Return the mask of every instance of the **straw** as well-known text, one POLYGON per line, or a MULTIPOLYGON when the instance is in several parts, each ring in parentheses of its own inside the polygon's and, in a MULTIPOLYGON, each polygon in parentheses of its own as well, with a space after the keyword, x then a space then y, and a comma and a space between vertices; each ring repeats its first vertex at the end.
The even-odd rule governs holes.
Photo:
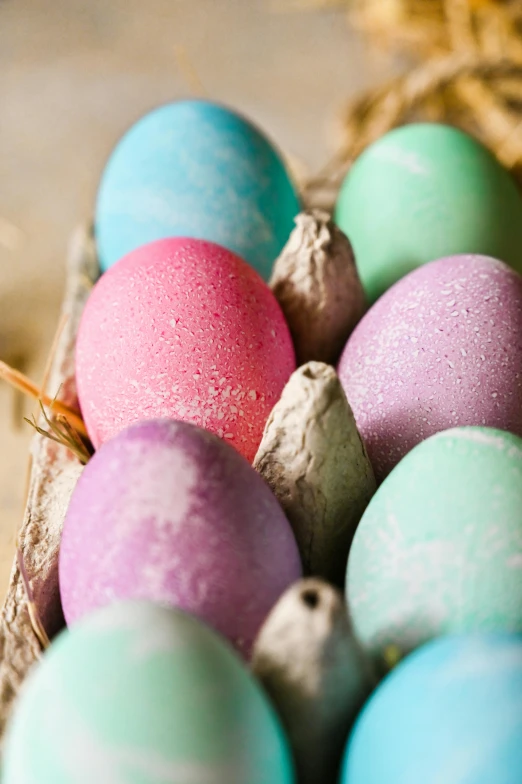
POLYGON ((39 401, 54 413, 61 414, 76 431, 81 437, 88 438, 86 427, 80 415, 64 403, 56 399, 51 399, 46 393, 42 393, 38 386, 22 373, 9 366, 6 362, 0 361, 0 379, 4 380, 12 386, 32 398, 39 401))

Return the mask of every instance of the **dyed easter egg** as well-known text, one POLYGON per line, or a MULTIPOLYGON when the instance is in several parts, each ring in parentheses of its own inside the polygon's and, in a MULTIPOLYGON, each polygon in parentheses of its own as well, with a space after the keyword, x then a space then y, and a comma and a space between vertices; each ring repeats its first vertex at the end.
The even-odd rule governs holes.
POLYGON ((456 636, 430 643, 410 656, 386 678, 367 703, 348 741, 340 784, 481 784, 518 784, 522 775, 522 636, 509 634, 485 635, 456 636))
POLYGON ((295 367, 294 351, 289 330, 274 295, 254 270, 236 255, 218 245, 199 240, 177 238, 155 242, 138 249, 123 259, 98 281, 88 300, 80 323, 76 347, 76 375, 80 404, 89 435, 95 448, 133 422, 164 417, 191 421, 225 438, 250 460, 254 458, 268 416, 295 367))
POLYGON ((366 149, 351 168, 342 184, 335 211, 336 222, 349 237, 354 249, 359 274, 369 301, 373 302, 394 283, 407 273, 428 261, 452 254, 473 253, 495 256, 522 272, 522 199, 512 177, 483 145, 459 130, 445 125, 428 123, 407 125, 390 131, 366 149))
POLYGON ((180 612, 145 603, 117 603, 90 616, 72 630, 62 633, 32 672, 21 693, 7 733, 2 782, 8 784, 152 784, 211 782, 215 784, 292 784, 294 777, 286 741, 276 716, 265 695, 233 651, 216 634, 195 619, 180 612))
POLYGON ((354 413, 358 429, 364 440, 378 481, 382 480, 403 456, 416 444, 436 432, 459 425, 485 425, 522 434, 522 277, 500 261, 480 256, 457 256, 438 260, 415 271, 395 285, 371 308, 352 334, 341 357, 338 370, 341 382, 354 413))
POLYGON ((384 664, 390 646, 405 654, 431 638, 450 633, 477 631, 522 631, 522 438, 491 428, 463 427, 442 432, 419 444, 394 469, 374 495, 356 531, 348 559, 346 595, 356 637, 378 664, 384 664))
POLYGON ((96 209, 95 232, 101 268, 105 270, 126 254, 142 245, 158 239, 175 236, 190 236, 219 243, 245 258, 265 279, 269 278, 272 266, 293 229, 293 220, 300 209, 298 197, 280 156, 271 143, 253 124, 226 108, 203 100, 188 100, 162 106, 141 118, 120 140, 107 163, 100 185, 96 209))
POLYGON ((179 607, 202 618, 230 639, 248 657, 251 644, 262 622, 283 591, 302 574, 298 551, 290 525, 270 488, 239 453, 215 436, 193 425, 163 419, 133 425, 102 446, 87 464, 73 492, 64 523, 59 559, 60 592, 66 621, 72 624, 90 611, 119 599, 144 599, 179 607))

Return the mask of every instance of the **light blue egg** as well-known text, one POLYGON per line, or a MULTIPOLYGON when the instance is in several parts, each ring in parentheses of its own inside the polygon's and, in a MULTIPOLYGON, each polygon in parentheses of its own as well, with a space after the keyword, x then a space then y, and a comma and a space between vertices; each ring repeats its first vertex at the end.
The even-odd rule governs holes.
POLYGON ((273 263, 285 244, 293 227, 293 220, 300 209, 298 197, 280 156, 265 136, 248 121, 225 107, 201 100, 189 100, 165 105, 144 116, 119 141, 106 166, 99 190, 96 209, 95 231, 101 268, 105 271, 124 255, 145 243, 170 236, 186 236, 213 241, 237 253, 255 268, 265 279, 269 278, 273 263))
POLYGON ((218 635, 196 619, 179 611, 140 602, 116 603, 94 613, 61 634, 33 670, 18 699, 6 735, 2 784, 198 784, 294 784, 293 766, 283 730, 265 694, 241 660, 218 635))
POLYGON ((427 644, 406 658, 382 683, 365 706, 348 740, 340 784, 519 784, 522 779, 522 635, 500 634, 465 635, 438 639, 427 644))

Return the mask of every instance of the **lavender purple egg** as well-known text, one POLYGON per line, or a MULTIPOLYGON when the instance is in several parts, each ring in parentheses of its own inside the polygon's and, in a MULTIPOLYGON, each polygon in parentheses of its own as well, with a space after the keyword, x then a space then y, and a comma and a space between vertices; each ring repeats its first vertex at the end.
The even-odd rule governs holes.
POLYGON ((235 449, 211 434, 193 425, 170 420, 153 420, 128 427, 100 448, 87 465, 73 493, 64 525, 59 561, 61 598, 67 623, 72 624, 88 612, 119 599, 147 599, 186 610, 203 619, 228 638, 248 658, 257 631, 275 602, 287 587, 301 576, 301 563, 291 527, 274 495, 259 475, 235 449))
POLYGON ((436 432, 460 425, 478 425, 494 427, 522 435, 522 277, 502 262, 480 255, 458 255, 437 260, 412 272, 387 291, 368 312, 353 332, 342 354, 338 369, 341 382, 354 412, 358 429, 365 441, 377 479, 382 481, 403 456, 418 443, 436 432))

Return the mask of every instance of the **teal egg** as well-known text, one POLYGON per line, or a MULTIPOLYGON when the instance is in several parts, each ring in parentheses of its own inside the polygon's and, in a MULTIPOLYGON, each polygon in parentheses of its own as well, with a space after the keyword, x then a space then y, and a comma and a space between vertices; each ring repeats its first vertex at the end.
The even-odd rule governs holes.
POLYGON ((460 427, 439 433, 420 443, 399 462, 373 496, 356 531, 348 559, 346 593, 356 636, 378 665, 385 667, 389 646, 395 646, 402 655, 431 639, 448 633, 498 631, 522 632, 522 439, 504 431, 482 427, 460 427))
POLYGON ((64 633, 51 646, 24 686, 7 732, 2 784, 199 784, 291 784, 294 780, 290 757, 281 727, 263 692, 229 646, 204 624, 181 612, 145 603, 118 603, 93 614, 64 633))
POLYGON ((101 269, 105 271, 123 256, 140 246, 155 240, 180 236, 213 241, 235 252, 255 268, 265 279, 269 279, 273 263, 286 243, 293 228, 293 219, 300 210, 299 199, 280 155, 264 134, 242 116, 220 105, 202 100, 186 100, 162 106, 142 117, 121 139, 110 156, 102 177, 97 199, 95 222, 95 233, 101 269))
POLYGON ((478 634, 449 637, 429 643, 408 657, 383 681, 363 709, 347 744, 340 784, 519 784, 522 778, 522 636, 506 634, 478 634))
POLYGON ((369 302, 373 302, 401 277, 424 263, 443 257, 462 253, 487 255, 500 259, 522 272, 522 198, 512 177, 483 145, 458 129, 442 124, 409 124, 392 130, 367 148, 355 162, 342 184, 335 210, 335 220, 353 244, 358 271, 369 302))

